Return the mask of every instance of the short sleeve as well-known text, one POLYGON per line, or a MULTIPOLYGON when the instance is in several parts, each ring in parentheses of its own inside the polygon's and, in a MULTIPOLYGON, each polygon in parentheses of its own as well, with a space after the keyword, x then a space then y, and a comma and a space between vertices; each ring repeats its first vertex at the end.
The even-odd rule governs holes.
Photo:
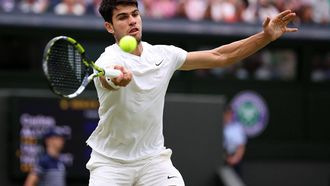
POLYGON ((176 64, 175 65, 175 70, 179 69, 182 66, 186 59, 187 55, 188 52, 178 47, 172 45, 170 46, 169 47, 170 52, 173 55, 171 56, 173 60, 174 60, 176 64))

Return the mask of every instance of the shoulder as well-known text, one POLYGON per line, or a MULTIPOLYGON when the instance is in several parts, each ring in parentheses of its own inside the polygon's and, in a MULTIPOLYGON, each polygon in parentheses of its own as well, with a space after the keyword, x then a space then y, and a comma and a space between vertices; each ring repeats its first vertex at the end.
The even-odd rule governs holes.
POLYGON ((153 50, 161 52, 165 52, 179 50, 184 50, 180 48, 173 45, 164 45, 162 44, 152 45, 146 42, 142 42, 143 46, 143 48, 149 50, 153 50))
POLYGON ((96 61, 95 64, 101 66, 105 63, 108 63, 112 61, 116 61, 117 56, 118 58, 119 52, 119 48, 117 44, 112 44, 114 45, 111 45, 105 48, 105 50, 99 57, 96 61))
POLYGON ((237 122, 233 122, 231 123, 226 125, 225 128, 226 130, 234 132, 234 131, 238 132, 236 131, 243 131, 244 129, 241 123, 237 122))
POLYGON ((51 158, 50 157, 47 153, 43 153, 43 154, 39 156, 39 162, 46 162, 50 161, 51 158))
POLYGON ((154 45, 148 44, 150 43, 143 42, 143 50, 145 51, 149 51, 146 53, 149 53, 164 56, 168 57, 172 57, 176 58, 178 56, 185 55, 188 53, 183 49, 173 45, 161 45, 163 44, 154 45))

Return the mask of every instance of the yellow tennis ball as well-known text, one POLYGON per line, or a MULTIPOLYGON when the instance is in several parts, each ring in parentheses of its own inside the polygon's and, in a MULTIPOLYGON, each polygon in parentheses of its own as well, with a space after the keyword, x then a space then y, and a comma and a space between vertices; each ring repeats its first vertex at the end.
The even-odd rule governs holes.
POLYGON ((119 42, 119 45, 122 50, 126 52, 132 52, 136 49, 137 45, 137 41, 133 36, 127 35, 123 37, 122 37, 119 42))

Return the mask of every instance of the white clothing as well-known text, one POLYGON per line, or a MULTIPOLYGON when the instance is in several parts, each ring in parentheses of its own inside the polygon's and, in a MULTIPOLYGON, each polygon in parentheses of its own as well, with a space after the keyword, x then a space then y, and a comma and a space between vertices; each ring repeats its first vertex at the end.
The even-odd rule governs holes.
POLYGON ((170 159, 172 152, 170 149, 165 149, 159 154, 154 156, 147 159, 136 161, 130 161, 128 162, 119 160, 115 160, 102 155, 94 151, 92 152, 91 157, 86 166, 90 171, 89 186, 101 186, 105 185, 118 186, 122 185, 129 186, 127 185, 142 186, 170 186, 168 185, 184 186, 184 182, 182 177, 178 170, 174 167, 170 159))
POLYGON ((237 122, 233 122, 235 123, 229 123, 224 126, 224 147, 226 151, 226 153, 230 154, 234 154, 239 146, 241 145, 245 145, 247 140, 247 137, 243 128, 241 124, 237 122))
POLYGON ((132 80, 127 86, 114 91, 110 91, 102 87, 98 78, 94 79, 95 86, 97 91, 100 104, 99 111, 100 120, 97 127, 86 142, 95 151, 107 157, 119 160, 132 161, 145 159, 159 153, 166 148, 164 147, 163 126, 163 112, 165 95, 170 79, 175 71, 181 67, 187 57, 187 52, 179 48, 173 46, 157 45, 151 45, 142 41, 143 51, 140 57, 122 51, 117 44, 110 45, 96 62, 96 65, 105 68, 115 65, 119 65, 123 66, 132 72, 133 76, 132 80))

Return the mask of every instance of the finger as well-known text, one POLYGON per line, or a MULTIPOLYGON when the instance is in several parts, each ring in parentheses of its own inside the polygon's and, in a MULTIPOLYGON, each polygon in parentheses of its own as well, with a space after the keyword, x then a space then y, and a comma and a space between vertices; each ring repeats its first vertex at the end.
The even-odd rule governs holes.
POLYGON ((119 70, 123 72, 123 67, 118 65, 115 65, 114 68, 115 69, 119 70))
POLYGON ((291 13, 291 10, 286 10, 284 11, 277 15, 279 16, 275 17, 278 18, 282 20, 285 16, 291 13))
POLYGON ((118 77, 111 80, 117 85, 121 85, 120 84, 123 79, 123 76, 122 75, 118 77))
MULTIPOLYGON (((124 77, 124 74, 122 73, 117 77, 113 78, 112 80, 117 83, 121 82, 124 77)), ((120 70, 121 72, 121 69, 115 68, 116 70, 120 70)))
POLYGON ((286 23, 288 23, 292 21, 296 18, 296 14, 295 13, 291 13, 287 15, 288 16, 283 17, 282 21, 286 23))
POLYGON ((132 73, 128 72, 127 76, 127 80, 130 81, 132 80, 132 73))
POLYGON ((122 78, 124 75, 124 70, 125 68, 121 66, 117 65, 116 64, 113 68, 117 70, 120 70, 122 72, 120 76, 118 77, 122 78))
POLYGON ((123 68, 122 71, 125 76, 128 72, 129 71, 125 68, 123 68))
POLYGON ((286 28, 286 32, 297 32, 299 30, 296 28, 286 28))
POLYGON ((125 78, 120 82, 120 85, 126 87, 128 85, 131 80, 128 76, 123 77, 125 78))
POLYGON ((270 18, 268 17, 267 17, 263 24, 263 27, 267 27, 270 22, 270 18))
POLYGON ((127 73, 124 77, 123 82, 124 80, 125 85, 127 85, 131 80, 131 76, 132 78, 131 73, 127 73))

